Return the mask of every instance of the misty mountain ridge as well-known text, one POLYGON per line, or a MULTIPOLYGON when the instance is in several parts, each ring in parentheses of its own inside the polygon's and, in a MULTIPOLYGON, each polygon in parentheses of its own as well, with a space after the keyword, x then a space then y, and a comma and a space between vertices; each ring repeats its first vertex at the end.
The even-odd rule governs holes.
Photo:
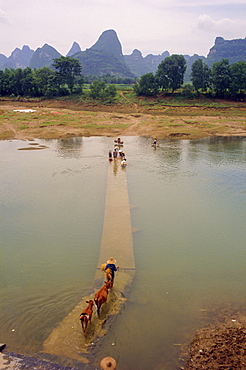
POLYGON ((72 55, 76 54, 76 53, 81 51, 81 49, 80 45, 76 42, 74 40, 74 42, 71 48, 67 54, 65 55, 68 56, 72 57, 72 55))
POLYGON ((30 68, 35 69, 33 68, 51 67, 52 63, 55 58, 59 58, 62 56, 61 55, 56 49, 51 46, 47 44, 44 44, 42 48, 38 48, 33 54, 30 60, 29 65, 30 68))
POLYGON ((15 68, 13 69, 19 68, 23 68, 21 69, 28 67, 32 56, 35 50, 31 50, 28 45, 24 45, 21 49, 17 48, 11 53, 10 57, 6 57, 2 54, 0 54, 0 64, 1 69, 10 68, 15 68), (2 65, 1 63, 2 61, 3 63, 2 65))
POLYGON ((73 55, 73 57, 79 60, 82 66, 82 73, 85 75, 100 75, 108 73, 114 75, 118 77, 124 77, 135 78, 136 76, 132 73, 130 69, 125 62, 124 57, 122 51, 122 47, 120 42, 115 31, 113 30, 108 30, 103 32, 99 38, 94 45, 84 51, 79 52, 73 55))
POLYGON ((239 61, 246 61, 246 38, 242 39, 240 39, 226 40, 221 37, 216 37, 214 46, 211 48, 207 56, 207 61, 210 66, 214 63, 223 59, 228 59, 230 64, 232 64, 239 61))
MULTIPOLYGON (((82 73, 85 75, 101 75, 107 73, 120 77, 131 77, 129 78, 139 77, 144 74, 151 72, 155 73, 161 61, 170 55, 168 51, 165 51, 161 54, 157 55, 149 54, 143 58, 141 51, 134 49, 131 55, 123 55, 122 46, 115 31, 113 30, 106 30, 100 36, 96 42, 89 48, 82 52, 79 43, 74 42, 66 56, 70 56, 79 60, 82 66, 82 73)), ((7 59, 6 55, 0 54, 0 69, 11 68, 24 68, 28 67, 33 68, 52 67, 53 60, 62 56, 57 50, 48 44, 44 44, 41 48, 37 48, 35 51, 30 49, 28 45, 24 45, 22 49, 16 48, 7 59)), ((246 39, 225 40, 221 37, 217 37, 214 44, 206 57, 195 54, 192 56, 184 55, 187 63, 187 68, 185 76, 185 80, 189 79, 192 64, 198 59, 203 59, 204 62, 211 67, 214 63, 223 59, 228 59, 231 64, 241 60, 246 61, 246 39)))

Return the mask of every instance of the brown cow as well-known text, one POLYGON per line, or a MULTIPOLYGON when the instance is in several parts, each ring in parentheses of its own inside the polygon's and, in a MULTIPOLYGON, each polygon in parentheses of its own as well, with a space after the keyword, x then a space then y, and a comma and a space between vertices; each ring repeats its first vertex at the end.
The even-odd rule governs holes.
POLYGON ((87 328, 89 322, 91 322, 92 315, 93 311, 93 307, 94 303, 93 300, 90 300, 85 302, 89 304, 88 305, 84 311, 80 314, 80 319, 83 331, 85 332, 87 328))
POLYGON ((103 287, 95 294, 94 299, 95 303, 97 307, 97 312, 99 316, 99 312, 102 305, 103 304, 107 301, 108 294, 108 290, 111 288, 111 284, 113 284, 109 281, 107 281, 103 287))
POLYGON ((108 281, 112 283, 111 284, 110 288, 114 287, 113 286, 113 281, 112 272, 110 268, 107 268, 105 271, 107 283, 108 281))

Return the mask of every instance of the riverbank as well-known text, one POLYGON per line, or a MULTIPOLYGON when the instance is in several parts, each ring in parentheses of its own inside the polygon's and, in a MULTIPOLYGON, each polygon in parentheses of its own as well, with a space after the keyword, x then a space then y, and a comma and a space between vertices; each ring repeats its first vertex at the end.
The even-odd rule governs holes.
POLYGON ((228 370, 232 369, 243 370, 246 366, 246 344, 245 340, 246 330, 246 313, 241 310, 237 312, 231 310, 219 308, 219 311, 215 310, 216 316, 214 324, 200 329, 196 332, 195 337, 187 348, 183 356, 186 358, 187 362, 185 367, 180 368, 184 370, 200 370, 204 369, 209 370, 223 369, 228 370))
POLYGON ((165 104, 156 104, 150 101, 144 104, 140 99, 138 103, 127 101, 127 104, 99 105, 86 102, 77 102, 66 100, 44 100, 22 101, 4 99, 0 101, 0 115, 1 119, 0 130, 0 140, 15 139, 33 139, 37 138, 48 139, 55 139, 80 136, 108 136, 112 137, 123 136, 143 136, 156 137, 160 139, 194 139, 212 136, 246 136, 246 105, 242 103, 238 104, 229 103, 218 106, 210 106, 188 105, 177 106, 165 104))

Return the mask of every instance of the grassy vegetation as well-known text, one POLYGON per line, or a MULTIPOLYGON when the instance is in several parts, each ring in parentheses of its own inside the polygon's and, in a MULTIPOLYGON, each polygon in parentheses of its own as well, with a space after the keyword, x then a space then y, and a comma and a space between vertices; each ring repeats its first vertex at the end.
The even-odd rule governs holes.
POLYGON ((192 100, 185 99, 178 95, 168 96, 163 96, 155 98, 137 97, 132 93, 130 94, 126 93, 126 96, 134 102, 144 107, 150 107, 156 110, 160 109, 164 107, 195 107, 212 108, 216 108, 220 109, 224 108, 245 106, 245 103, 239 103, 228 101, 217 100, 215 99, 204 98, 190 99, 192 100))

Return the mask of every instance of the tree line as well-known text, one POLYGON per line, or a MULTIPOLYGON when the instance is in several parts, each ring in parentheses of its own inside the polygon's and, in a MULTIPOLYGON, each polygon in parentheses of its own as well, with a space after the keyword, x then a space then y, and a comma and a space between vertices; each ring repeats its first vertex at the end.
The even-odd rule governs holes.
POLYGON ((0 96, 24 97, 44 97, 48 98, 59 97, 74 94, 82 94, 84 83, 90 83, 90 89, 87 96, 93 99, 112 100, 115 96, 117 92, 116 88, 113 82, 118 83, 132 83, 132 80, 106 75, 104 77, 94 76, 83 76, 81 63, 77 59, 69 57, 63 57, 55 58, 51 68, 45 67, 37 69, 32 69, 28 67, 24 69, 19 68, 15 69, 11 68, 10 69, 0 70, 0 96))
POLYGON ((75 89, 80 89, 83 84, 83 79, 81 74, 82 68, 79 62, 75 59, 68 57, 54 58, 53 68, 45 67, 33 70, 28 67, 24 69, 19 68, 15 69, 11 68, 0 72, 0 96, 17 96, 40 97, 44 96, 49 97, 61 96, 71 94, 75 89))
MULTIPOLYGON (((220 98, 244 98, 246 89, 246 62, 242 61, 237 62, 230 65, 228 59, 223 59, 220 61, 213 64, 212 68, 210 68, 204 63, 202 59, 198 59, 191 65, 191 84, 184 85, 182 89, 182 94, 186 97, 194 97, 199 96, 199 93, 207 93, 211 96, 214 96, 220 98)), ((184 80, 184 75, 186 68, 186 63, 185 58, 181 55, 174 54, 169 57, 165 58, 159 65, 156 73, 149 73, 142 75, 138 82, 134 87, 134 89, 137 95, 154 96, 161 92, 168 92, 172 93, 182 87, 184 80)))
POLYGON ((49 98, 63 96, 71 94, 83 94, 83 87, 84 83, 90 83, 87 96, 93 99, 112 100, 116 95, 117 91, 115 83, 119 83, 134 84, 134 90, 137 95, 150 96, 155 96, 160 93, 172 93, 182 87, 182 94, 187 98, 193 98, 197 96, 201 93, 206 93, 212 96, 223 98, 244 99, 246 88, 246 62, 242 61, 230 65, 228 60, 224 59, 213 64, 211 69, 200 59, 196 60, 192 65, 191 70, 191 83, 183 85, 186 66, 186 61, 183 55, 174 54, 169 57, 165 58, 159 65, 155 74, 151 72, 141 76, 137 82, 133 79, 125 78, 121 78, 108 74, 104 76, 83 76, 81 63, 76 59, 69 57, 62 57, 54 59, 52 68, 45 67, 33 70, 28 67, 22 70, 21 68, 0 70, 0 96, 13 96, 44 97, 49 98))

